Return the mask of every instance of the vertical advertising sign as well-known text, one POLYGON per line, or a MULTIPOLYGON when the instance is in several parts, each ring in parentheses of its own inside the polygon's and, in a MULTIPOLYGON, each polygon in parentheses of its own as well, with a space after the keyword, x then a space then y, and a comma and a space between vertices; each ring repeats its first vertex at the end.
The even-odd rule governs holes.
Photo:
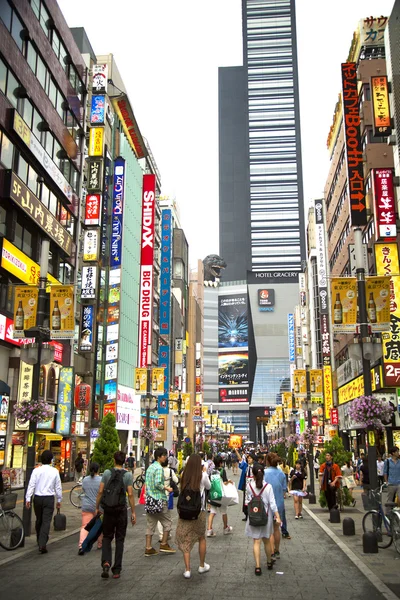
POLYGON ((302 369, 294 370, 293 376, 294 380, 294 393, 295 397, 303 398, 307 398, 307 385, 306 370, 302 369))
POLYGON ((333 395, 332 374, 332 370, 331 366, 324 366, 323 370, 324 382, 324 392, 325 414, 325 418, 329 421, 331 414, 331 410, 333 407, 333 395))
POLYGON ((397 243, 393 243, 375 243, 375 250, 376 270, 378 275, 383 275, 390 276, 390 331, 382 334, 383 344, 384 378, 386 387, 400 387, 400 287, 399 264, 399 256, 397 243))
POLYGON ((396 239, 396 204, 394 195, 393 178, 393 174, 391 169, 373 169, 373 184, 375 207, 375 229, 377 233, 377 239, 383 239, 385 240, 396 239))
POLYGON ((162 211, 162 216, 161 220, 162 224, 161 239, 161 266, 160 289, 160 331, 162 335, 170 335, 170 314, 171 292, 171 269, 172 225, 172 213, 170 209, 166 209, 162 211))
POLYGON ((83 262, 93 262, 98 260, 99 252, 99 229, 92 229, 90 230, 84 230, 83 262))
POLYGON ((371 91, 373 110, 373 117, 374 135, 376 137, 382 137, 389 136, 392 130, 391 128, 390 109, 388 83, 387 77, 385 74, 380 76, 373 76, 371 79, 371 91))
POLYGON ((107 93, 108 75, 108 64, 94 64, 93 68, 92 91, 96 93, 107 93))
POLYGON ((350 204, 350 213, 352 226, 362 226, 367 224, 367 217, 363 168, 363 151, 360 133, 360 121, 357 76, 357 65, 354 61, 341 64, 342 72, 342 87, 344 128, 347 170, 347 179, 350 204))
POLYGON ((295 333, 294 328, 295 330, 294 319, 294 314, 290 313, 289 315, 288 313, 288 335, 289 357, 289 361, 294 363, 295 361, 295 333))
POLYGON ((50 293, 50 335, 51 339, 60 339, 73 338, 75 331, 74 306, 74 286, 56 286, 52 285, 50 293))
POLYGON ((71 413, 73 398, 73 393, 74 371, 73 367, 64 367, 60 369, 59 380, 58 398, 57 409, 56 433, 63 436, 70 435, 71 423, 71 413))
POLYGON ((81 324, 80 333, 79 350, 82 352, 92 352, 93 348, 94 328, 95 324, 94 313, 94 308, 93 304, 88 306, 83 306, 82 309, 81 324))
POLYGON ((88 154, 93 157, 98 157, 103 156, 104 136, 104 127, 90 127, 89 141, 88 154))
POLYGON ((356 278, 345 277, 347 278, 332 278, 331 283, 331 296, 332 306, 333 328, 335 332, 344 333, 356 332, 357 322, 357 282, 356 278))
POLYGON ((141 248, 140 283, 139 312, 139 332, 138 355, 138 367, 146 367, 148 363, 148 348, 151 344, 152 338, 152 314, 153 292, 153 273, 154 251, 154 231, 156 179, 155 175, 145 174, 143 178, 142 213, 141 248))
POLYGON ((114 160, 114 180, 112 206, 112 227, 111 236, 110 259, 110 267, 117 267, 121 266, 122 252, 123 212, 124 208, 125 167, 125 159, 119 157, 114 160))
POLYGON ((99 225, 100 223, 101 198, 101 194, 95 194, 89 193, 91 194, 87 194, 85 204, 85 219, 84 221, 85 225, 99 225))
POLYGON ((390 277, 377 277, 371 276, 366 278, 366 299, 368 322, 372 332, 381 332, 390 330, 390 277))
POLYGON ((82 269, 81 297, 81 299, 96 299, 97 270, 97 266, 83 266, 82 269))
POLYGON ((36 326, 36 320, 38 296, 38 288, 36 287, 24 285, 26 286, 15 286, 14 313, 14 331, 13 335, 14 339, 25 338, 24 330, 36 326))
POLYGON ((158 398, 158 414, 168 414, 169 412, 168 394, 169 390, 170 370, 170 346, 159 346, 159 358, 158 363, 160 367, 164 369, 164 395, 158 398))
POLYGON ((105 125, 105 95, 92 95, 91 109, 90 116, 90 125, 105 125))
POLYGON ((323 200, 316 200, 315 203, 316 242, 317 256, 317 267, 318 287, 319 305, 322 349, 323 365, 331 365, 331 353, 330 334, 329 311, 328 278, 327 266, 324 223, 323 200))

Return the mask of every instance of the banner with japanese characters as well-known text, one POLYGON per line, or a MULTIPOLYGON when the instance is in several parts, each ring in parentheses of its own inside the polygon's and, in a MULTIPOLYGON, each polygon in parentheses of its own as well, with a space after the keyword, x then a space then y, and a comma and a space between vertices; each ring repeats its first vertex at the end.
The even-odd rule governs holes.
POLYGON ((312 369, 309 371, 310 387, 310 396, 312 402, 322 402, 323 394, 323 373, 321 369, 312 369))
POLYGON ((347 277, 345 278, 332 278, 331 283, 331 296, 332 308, 333 328, 335 332, 342 333, 351 333, 356 331, 357 321, 357 282, 356 278, 347 277))
POLYGON ((75 333, 74 302, 74 288, 71 284, 67 286, 52 286, 50 293, 50 335, 51 339, 60 339, 73 338, 75 333))
POLYGON ((88 306, 83 306, 82 311, 80 333, 79 350, 82 352, 92 352, 93 348, 94 334, 95 321, 94 314, 95 308, 92 304, 88 306))
POLYGON ((74 390, 74 367, 63 367, 60 371, 59 379, 58 398, 57 408, 56 431, 59 435, 67 436, 70 435, 71 425, 71 415, 74 390))
POLYGON ((370 276, 366 278, 366 298, 368 323, 372 332, 381 332, 390 330, 390 277, 380 277, 370 276))
POLYGON ((14 299, 14 331, 13 335, 14 339, 26 338, 24 330, 35 326, 36 322, 38 297, 38 289, 37 287, 25 285, 26 286, 15 286, 14 299))
POLYGON ((97 270, 97 266, 83 266, 82 269, 81 299, 96 299, 97 270))
POLYGON ((138 394, 146 394, 147 390, 147 369, 145 368, 137 368, 134 370, 135 392, 138 394))
POLYGON ((302 369, 297 369, 299 370, 294 370, 293 376, 294 384, 294 395, 300 398, 307 398, 307 385, 306 370, 302 369))

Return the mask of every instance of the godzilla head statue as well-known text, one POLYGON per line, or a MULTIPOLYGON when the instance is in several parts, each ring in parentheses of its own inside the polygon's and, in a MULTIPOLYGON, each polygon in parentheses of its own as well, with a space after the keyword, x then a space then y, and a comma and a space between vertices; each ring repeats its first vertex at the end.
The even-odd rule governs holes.
POLYGON ((223 258, 218 255, 214 254, 210 254, 203 260, 204 272, 204 285, 207 286, 217 287, 220 280, 221 274, 221 269, 225 269, 227 265, 226 264, 223 258))

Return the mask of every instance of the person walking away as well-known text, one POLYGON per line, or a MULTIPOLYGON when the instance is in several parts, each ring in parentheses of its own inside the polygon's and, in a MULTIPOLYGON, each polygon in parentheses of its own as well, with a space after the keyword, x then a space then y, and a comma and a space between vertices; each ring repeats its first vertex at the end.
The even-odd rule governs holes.
MULTIPOLYGON (((163 468, 164 472, 164 487, 168 500, 167 506, 169 511, 173 510, 174 506, 173 501, 174 496, 173 492, 166 491, 172 487, 172 481, 177 485, 179 481, 178 477, 173 469, 169 465, 169 457, 164 467, 163 468)), ((162 544, 163 532, 163 528, 159 520, 157 526, 158 531, 159 535, 159 540, 162 544)), ((168 540, 171 539, 171 531, 169 531, 168 540)))
POLYGON ((177 470, 178 465, 178 461, 173 452, 171 451, 170 451, 168 459, 168 466, 176 472, 177 470))
POLYGON ((226 461, 226 465, 228 469, 231 469, 232 467, 232 455, 231 451, 228 451, 227 454, 226 461))
POLYGON ((367 491, 371 488, 370 487, 369 468, 367 455, 364 455, 363 463, 360 467, 359 471, 360 479, 360 484, 363 489, 363 490, 367 491))
POLYGON ((75 481, 77 481, 81 478, 83 473, 84 461, 83 457, 82 452, 79 452, 76 459, 74 464, 75 468, 75 481))
POLYGON ((272 486, 264 482, 264 470, 257 464, 253 469, 253 479, 249 478, 246 485, 246 504, 248 505, 254 496, 260 496, 264 505, 268 518, 267 524, 260 526, 251 525, 250 520, 246 521, 245 532, 246 536, 253 539, 253 552, 255 563, 255 575, 260 576, 262 573, 261 566, 261 540, 263 543, 265 552, 267 559, 267 568, 271 571, 273 567, 271 538, 273 538, 274 518, 278 528, 281 523, 280 515, 276 503, 272 486))
POLYGON ((287 530, 286 515, 284 503, 284 497, 287 491, 286 477, 280 469, 278 469, 279 457, 276 453, 269 453, 266 458, 267 466, 264 473, 264 481, 272 486, 272 487, 277 508, 279 512, 280 518, 279 525, 275 520, 274 525, 274 532, 270 539, 271 545, 272 558, 276 559, 280 559, 280 552, 281 530, 282 528, 282 536, 290 540, 291 538, 287 530))
POLYGON ((243 491, 243 496, 242 511, 244 515, 243 521, 246 521, 248 516, 246 500, 246 489, 248 480, 253 479, 253 468, 255 461, 256 457, 254 453, 249 454, 246 461, 245 457, 240 455, 237 449, 235 449, 236 456, 239 462, 239 468, 241 472, 238 489, 243 491))
MULTIPOLYGON (((82 521, 79 542, 79 549, 78 554, 81 555, 85 553, 81 550, 82 544, 89 532, 84 528, 96 514, 96 500, 102 478, 99 475, 99 464, 95 462, 90 462, 90 475, 85 477, 82 482, 82 489, 84 493, 82 501, 82 521)), ((102 546, 103 535, 101 534, 97 541, 97 546, 100 550, 102 546)))
POLYGON ((120 450, 114 453, 114 468, 105 470, 102 478, 96 500, 96 514, 100 513, 100 505, 104 513, 103 518, 103 538, 101 564, 102 568, 101 578, 108 578, 112 562, 112 541, 115 536, 115 549, 114 564, 112 568, 113 578, 119 579, 122 568, 122 561, 128 520, 127 513, 127 494, 131 512, 131 522, 133 527, 136 523, 136 518, 132 474, 123 468, 126 458, 126 454, 120 450))
MULTIPOLYGON (((395 502, 396 494, 399 503, 400 499, 400 468, 399 451, 398 447, 394 446, 389 449, 389 458, 385 459, 384 473, 384 477, 385 481, 388 485, 387 498, 386 502, 395 502)), ((388 508, 388 512, 391 510, 388 508)))
POLYGON ((295 519, 303 519, 302 512, 302 500, 306 493, 306 484, 307 476, 305 471, 300 462, 296 460, 295 468, 290 472, 289 479, 289 485, 290 493, 293 497, 294 503, 295 519))
POLYGON ((208 476, 212 475, 211 474, 215 469, 215 464, 213 460, 213 454, 211 453, 207 453, 207 462, 206 460, 207 472, 208 476))
POLYGON ((190 555, 194 544, 198 542, 199 546, 199 554, 200 564, 198 570, 200 574, 207 573, 210 569, 210 565, 205 562, 206 552, 206 497, 205 490, 210 490, 211 485, 207 472, 207 465, 202 466, 202 462, 201 457, 197 454, 191 455, 183 472, 180 485, 181 496, 185 490, 195 494, 200 493, 200 510, 197 519, 185 520, 179 516, 176 532, 176 544, 183 554, 185 566, 184 577, 188 580, 191 576, 191 570, 190 555))
POLYGON ((319 461, 319 453, 317 457, 317 454, 316 454, 313 461, 313 466, 315 473, 315 479, 317 482, 318 478, 318 475, 320 466, 319 461))
POLYGON ((236 452, 236 448, 231 454, 232 472, 233 475, 237 475, 238 473, 238 465, 239 461, 236 452))
POLYGON ((345 462, 345 465, 341 469, 343 477, 342 478, 342 485, 347 488, 350 496, 352 500, 352 504, 353 508, 356 504, 356 501, 353 496, 353 490, 355 486, 354 472, 351 460, 345 462))
MULTIPOLYGON (((210 513, 208 518, 208 522, 207 537, 215 537, 216 535, 213 529, 213 521, 216 514, 220 514, 222 516, 223 524, 223 532, 225 536, 231 534, 233 528, 228 525, 227 507, 214 504, 210 501, 210 513)), ((222 465, 222 457, 217 456, 214 460, 215 466, 215 472, 219 472, 222 480, 224 484, 233 483, 228 480, 225 468, 222 465)))
POLYGON ((341 472, 340 468, 337 464, 333 462, 333 458, 332 453, 326 452, 325 457, 325 462, 321 464, 319 473, 320 489, 324 492, 329 511, 333 508, 337 507, 336 498, 336 489, 340 486, 341 472))
POLYGON ((132 474, 133 477, 135 469, 135 464, 136 462, 132 452, 131 453, 130 451, 129 456, 126 461, 126 466, 132 474))
POLYGON ((160 447, 155 450, 154 455, 154 461, 149 467, 146 472, 145 487, 146 502, 145 509, 147 513, 146 517, 147 521, 145 555, 146 557, 157 555, 159 552, 152 547, 152 539, 158 522, 160 522, 163 530, 163 534, 159 549, 160 552, 171 554, 177 552, 168 543, 168 539, 172 526, 172 519, 169 513, 167 504, 168 500, 167 495, 174 490, 170 487, 165 487, 164 467, 168 465, 168 453, 167 449, 160 447), (149 512, 146 507, 156 506, 158 504, 159 512, 149 512))
POLYGON ((384 484, 384 471, 385 461, 381 458, 383 457, 379 455, 378 457, 377 455, 377 469, 378 485, 381 486, 384 484))
POLYGON ((62 490, 59 472, 56 468, 51 465, 53 458, 52 451, 46 450, 41 454, 41 466, 34 469, 31 475, 27 489, 25 498, 27 510, 30 509, 33 495, 33 506, 36 518, 36 522, 35 527, 39 553, 44 554, 48 552, 47 545, 54 508, 54 496, 56 496, 56 508, 60 509, 62 500, 62 490))

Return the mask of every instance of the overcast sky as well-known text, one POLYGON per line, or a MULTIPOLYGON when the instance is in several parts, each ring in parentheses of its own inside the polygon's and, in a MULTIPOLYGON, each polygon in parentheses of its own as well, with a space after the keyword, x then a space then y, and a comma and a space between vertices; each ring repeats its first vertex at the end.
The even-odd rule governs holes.
MULTIPOLYGON (((141 131, 148 140, 161 174, 163 194, 176 197, 190 250, 190 264, 195 266, 197 259, 218 251, 218 66, 242 65, 241 0, 72 0, 57 0, 70 27, 84 26, 96 54, 113 53, 123 79, 141 131)), ((359 20, 369 16, 389 16, 395 0, 298 0, 296 4, 299 69, 304 191, 305 202, 322 195, 329 164, 326 141, 340 87, 340 63, 346 61, 353 33, 359 20)))

